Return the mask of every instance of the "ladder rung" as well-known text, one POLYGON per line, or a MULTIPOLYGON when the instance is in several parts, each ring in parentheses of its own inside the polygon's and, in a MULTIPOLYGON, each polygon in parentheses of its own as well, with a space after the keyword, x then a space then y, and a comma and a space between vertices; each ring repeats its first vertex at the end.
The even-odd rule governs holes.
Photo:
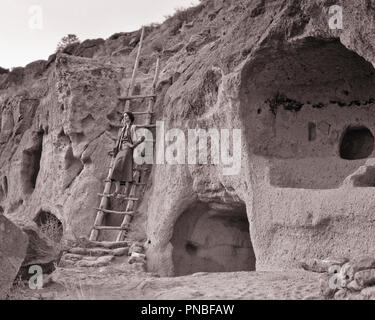
POLYGON ((145 99, 149 99, 156 98, 156 95, 140 95, 138 96, 128 96, 120 97, 119 100, 125 100, 123 101, 130 100, 145 99))
MULTIPOLYGON (((152 170, 148 168, 147 168, 134 168, 133 171, 141 171, 148 172, 152 170)), ((111 167, 113 166, 108 166, 109 169, 113 168, 111 167)))
MULTIPOLYGON (((149 172, 152 170, 148 168, 143 168, 137 169, 139 168, 134 168, 133 171, 138 171, 149 172)), ((112 169, 112 166, 108 166, 109 169, 112 169)), ((106 182, 108 181, 103 181, 106 182)))
POLYGON ((149 125, 145 124, 143 125, 135 125, 137 129, 138 128, 156 128, 157 127, 156 124, 153 124, 149 125))
MULTIPOLYGON (((135 198, 127 197, 124 195, 119 194, 116 196, 125 200, 134 201, 139 201, 139 198, 135 198)), ((103 197, 111 198, 112 196, 108 194, 104 194, 98 193, 98 196, 103 197)))
MULTIPOLYGON (((156 124, 139 124, 137 125, 136 123, 135 127, 138 128, 155 128, 157 127, 156 124)), ((114 128, 118 128, 118 129, 123 127, 122 125, 114 124, 110 125, 114 128)))
POLYGON ((142 112, 132 112, 133 115, 141 115, 150 114, 154 114, 154 112, 149 111, 146 111, 142 112))
MULTIPOLYGON (((146 185, 146 183, 136 183, 132 182, 131 181, 130 186, 135 185, 146 185)), ((113 182, 110 180, 104 180, 105 183, 109 182, 113 182)))
POLYGON ((147 172, 152 170, 148 168, 147 168, 134 168, 133 171, 140 171, 147 172))
POLYGON ((128 227, 124 227, 118 226, 117 227, 113 226, 94 226, 94 229, 99 230, 114 230, 125 231, 129 229, 128 227))
POLYGON ((124 212, 116 211, 105 209, 103 209, 95 207, 94 209, 98 211, 100 211, 104 213, 117 214, 132 216, 134 215, 134 211, 124 212))

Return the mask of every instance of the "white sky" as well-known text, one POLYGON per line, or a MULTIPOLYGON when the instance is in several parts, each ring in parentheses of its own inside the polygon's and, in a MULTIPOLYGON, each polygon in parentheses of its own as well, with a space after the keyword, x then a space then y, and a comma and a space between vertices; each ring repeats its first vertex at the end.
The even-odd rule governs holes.
POLYGON ((50 54, 54 53, 58 42, 65 35, 71 33, 75 34, 82 40, 100 38, 106 38, 117 32, 133 31, 153 22, 163 22, 166 15, 173 14, 176 8, 187 7, 198 4, 200 0, 0 0, 0 66, 7 68, 22 66, 39 59, 47 59, 50 54))

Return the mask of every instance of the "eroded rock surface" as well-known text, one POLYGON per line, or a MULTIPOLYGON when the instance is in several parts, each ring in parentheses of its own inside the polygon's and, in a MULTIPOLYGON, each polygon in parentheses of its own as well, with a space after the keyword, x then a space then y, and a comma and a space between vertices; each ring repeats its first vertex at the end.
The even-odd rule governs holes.
MULTIPOLYGON (((147 92, 152 81, 156 48, 163 48, 161 77, 158 86, 155 119, 165 121, 165 128, 181 128, 187 137, 188 128, 241 129, 241 170, 234 175, 224 175, 226 165, 155 165, 146 194, 133 225, 138 240, 147 240, 147 269, 165 275, 174 275, 178 269, 173 257, 180 254, 189 240, 215 267, 236 256, 251 269, 268 270, 297 268, 299 260, 329 257, 349 257, 370 252, 375 246, 373 218, 375 184, 374 137, 375 72, 374 7, 369 1, 343 1, 344 26, 343 30, 331 30, 328 24, 331 1, 318 0, 282 1, 217 1, 205 0, 198 6, 179 13, 161 25, 147 28, 136 93, 147 92), (223 218, 212 228, 209 208, 214 204, 241 208, 241 222, 234 226, 223 218), (175 234, 183 215, 193 232, 176 240, 175 234), (200 203, 207 207, 196 218, 194 209, 200 203), (215 230, 205 238, 204 231, 215 230)), ((0 103, 1 121, 0 144, 0 209, 13 220, 33 220, 42 212, 53 214, 62 222, 64 237, 75 238, 88 235, 93 224, 98 201, 97 194, 102 191, 110 160, 107 154, 113 147, 123 106, 117 98, 126 92, 140 36, 140 31, 132 33, 118 33, 104 41, 86 42, 69 53, 52 56, 47 63, 40 62, 0 75, 0 103)), ((146 109, 142 103, 134 103, 130 110, 139 111, 146 109)), ((201 259, 191 270, 200 271, 201 259)), ((110 235, 103 234, 104 240, 111 240, 110 235)))
POLYGON ((9 289, 11 288, 23 261, 24 261, 28 244, 28 237, 16 226, 2 215, 0 213, 0 300, 5 299, 9 289))
POLYGON ((37 227, 31 225, 22 227, 23 232, 28 236, 28 245, 26 255, 21 267, 20 272, 20 276, 24 278, 30 278, 29 268, 36 265, 42 268, 43 274, 48 274, 52 273, 56 266, 59 262, 63 251, 63 247, 54 242, 41 233, 40 232, 37 227))

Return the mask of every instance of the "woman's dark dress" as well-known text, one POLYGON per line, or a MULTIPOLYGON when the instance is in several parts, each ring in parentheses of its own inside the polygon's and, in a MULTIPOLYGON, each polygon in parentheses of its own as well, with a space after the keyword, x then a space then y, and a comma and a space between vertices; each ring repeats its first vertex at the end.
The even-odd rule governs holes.
POLYGON ((119 151, 116 157, 115 162, 114 168, 112 176, 112 180, 123 182, 133 182, 133 149, 128 146, 127 143, 133 144, 131 136, 131 131, 129 126, 121 138, 119 147, 119 151))

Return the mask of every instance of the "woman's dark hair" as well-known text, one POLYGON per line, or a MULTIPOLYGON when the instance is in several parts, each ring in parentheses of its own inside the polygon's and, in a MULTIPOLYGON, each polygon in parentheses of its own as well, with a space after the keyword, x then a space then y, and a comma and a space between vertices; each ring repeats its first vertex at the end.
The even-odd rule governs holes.
POLYGON ((132 124, 133 123, 134 123, 135 118, 133 113, 129 112, 125 112, 124 115, 127 114, 132 124))

